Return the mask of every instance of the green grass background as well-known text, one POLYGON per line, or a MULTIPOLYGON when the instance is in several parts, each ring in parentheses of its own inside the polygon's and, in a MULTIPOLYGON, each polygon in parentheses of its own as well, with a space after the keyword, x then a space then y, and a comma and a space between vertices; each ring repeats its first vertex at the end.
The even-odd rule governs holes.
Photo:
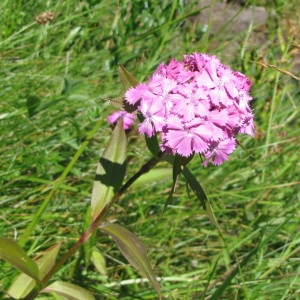
MULTIPOLYGON (((293 56, 299 49, 299 37, 292 35, 293 24, 299 27, 300 13, 296 1, 248 1, 252 4, 263 5, 272 16, 266 25, 268 46, 247 43, 251 28, 231 40, 224 39, 222 32, 213 36, 188 18, 199 13, 194 1, 98 1, 94 0, 78 1, 17 1, 3 0, 0 4, 0 165, 0 236, 21 238, 36 212, 87 137, 98 120, 100 125, 58 190, 52 194, 50 202, 24 247, 32 258, 55 243, 63 242, 61 254, 77 240, 82 232, 87 209, 90 204, 91 192, 97 161, 109 137, 111 130, 106 121, 107 115, 115 110, 108 100, 122 96, 123 91, 118 72, 118 63, 122 64, 140 81, 147 79, 159 64, 173 57, 181 59, 183 54, 197 51, 215 55, 234 69, 245 73, 253 83, 252 94, 254 98, 252 105, 255 115, 256 138, 240 136, 239 140, 253 154, 253 158, 240 148, 222 166, 202 168, 200 159, 196 158, 190 163, 190 168, 205 188, 222 229, 222 237, 208 219, 195 196, 187 191, 184 180, 180 178, 173 201, 161 218, 161 213, 172 184, 170 178, 130 189, 110 213, 109 219, 125 226, 140 236, 148 250, 149 258, 161 283, 164 299, 254 299, 300 299, 300 246, 299 137, 300 133, 299 110, 300 91, 299 81, 283 71, 290 71, 293 56), (36 24, 35 16, 45 11, 53 11, 56 15, 55 19, 45 25, 36 24), (226 50, 235 38, 239 41, 236 53, 232 54, 226 50), (268 63, 277 67, 263 67, 258 63, 268 63), (27 106, 33 103, 31 115, 27 106), (250 259, 241 263, 250 252, 250 259)), ((106 257, 107 276, 101 275, 90 262, 86 264, 82 248, 64 266, 53 278, 75 283, 93 292, 97 299, 156 299, 156 295, 148 283, 137 281, 140 277, 121 255, 113 241, 99 232, 94 246, 106 257)), ((128 176, 132 175, 150 156, 141 137, 133 136, 129 144, 128 176)), ((6 289, 18 273, 1 260, 0 265, 0 291, 6 289)), ((38 299, 55 299, 45 294, 38 299)))

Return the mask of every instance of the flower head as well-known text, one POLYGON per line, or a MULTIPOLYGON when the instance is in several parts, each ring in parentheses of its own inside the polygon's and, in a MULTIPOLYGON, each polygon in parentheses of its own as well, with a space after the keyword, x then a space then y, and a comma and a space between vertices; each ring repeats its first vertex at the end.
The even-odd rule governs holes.
POLYGON ((162 142, 160 146, 162 151, 187 157, 196 153, 201 154, 205 159, 203 165, 207 165, 209 161, 216 165, 223 163, 234 150, 236 146, 235 134, 241 133, 254 135, 253 114, 248 103, 253 99, 249 93, 251 86, 250 80, 243 74, 233 70, 222 64, 217 57, 198 53, 184 56, 182 61, 172 59, 168 65, 160 64, 148 82, 129 89, 125 94, 125 99, 128 103, 137 105, 139 113, 143 120, 139 126, 139 132, 150 137, 161 132, 162 142))

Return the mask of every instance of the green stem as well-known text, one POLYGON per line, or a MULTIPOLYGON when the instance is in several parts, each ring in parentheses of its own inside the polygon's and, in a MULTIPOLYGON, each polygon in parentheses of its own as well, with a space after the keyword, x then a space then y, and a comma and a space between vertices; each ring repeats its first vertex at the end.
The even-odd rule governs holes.
POLYGON ((106 215, 109 210, 112 206, 126 191, 140 176, 146 173, 152 169, 161 159, 163 155, 161 152, 157 157, 152 158, 146 163, 142 166, 140 170, 129 179, 120 189, 113 197, 110 202, 106 204, 106 205, 96 218, 94 219, 92 223, 87 230, 83 233, 79 239, 60 259, 45 276, 41 281, 43 286, 44 287, 52 276, 52 275, 56 273, 57 271, 78 248, 88 241, 93 232, 97 229, 100 223, 106 215))

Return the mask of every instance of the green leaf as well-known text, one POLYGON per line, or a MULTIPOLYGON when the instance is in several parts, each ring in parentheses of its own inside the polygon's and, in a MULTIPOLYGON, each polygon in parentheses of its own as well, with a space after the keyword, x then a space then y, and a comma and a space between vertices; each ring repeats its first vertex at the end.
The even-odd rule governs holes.
POLYGON ((143 187, 146 185, 144 184, 149 184, 164 181, 162 180, 167 180, 171 178, 172 170, 171 168, 159 168, 155 169, 152 169, 148 172, 139 177, 131 186, 132 187, 143 187))
POLYGON ((82 28, 82 26, 78 26, 74 28, 73 28, 69 33, 67 37, 66 36, 62 42, 62 45, 67 48, 70 47, 79 34, 82 28))
POLYGON ((39 268, 40 278, 40 280, 44 280, 43 279, 47 273, 51 270, 54 265, 56 261, 57 256, 61 245, 59 244, 58 244, 49 248, 43 252, 41 257, 36 260, 36 262, 39 268))
MULTIPOLYGON (((138 82, 134 77, 126 68, 119 64, 118 70, 120 75, 121 81, 125 90, 128 90, 129 88, 134 87, 139 84, 138 83, 138 82)), ((137 105, 131 105, 125 101, 122 101, 123 107, 127 112, 131 113, 137 110, 137 105)))
POLYGON ((193 157, 193 155, 189 156, 188 158, 177 155, 173 156, 173 154, 171 158, 169 156, 169 162, 171 162, 173 166, 173 182, 172 187, 169 194, 168 198, 164 206, 162 214, 164 214, 165 211, 167 207, 171 202, 175 191, 178 178, 184 167, 190 162, 193 157))
POLYGON ((39 280, 39 272, 37 264, 31 259, 29 258, 25 252, 13 239, 5 238, 0 237, 0 257, 19 270, 26 274, 32 278, 39 280))
POLYGON ((71 81, 66 77, 64 77, 64 83, 63 88, 61 92, 62 96, 64 94, 69 94, 71 91, 73 86, 71 81))
POLYGON ((37 112, 38 114, 40 103, 41 105, 41 101, 39 97, 31 95, 31 96, 28 97, 26 102, 28 114, 30 118, 34 116, 37 112))
MULTIPOLYGON (((220 227, 213 212, 213 210, 210 203, 208 198, 204 190, 201 185, 191 172, 189 170, 186 166, 190 161, 193 157, 194 156, 191 156, 187 158, 180 158, 180 156, 177 157, 173 155, 164 155, 163 160, 168 162, 173 165, 173 183, 176 175, 181 170, 188 184, 191 188, 197 197, 200 201, 204 210, 211 221, 220 231, 220 227)), ((169 200, 169 198, 168 197, 167 204, 169 200)), ((174 182, 173 185, 174 187, 174 182)), ((171 192, 172 194, 172 189, 171 192)))
POLYGON ((98 164, 92 193, 91 209, 92 219, 94 220, 101 212, 107 203, 111 200, 113 196, 119 189, 123 181, 125 175, 126 165, 125 160, 126 162, 127 141, 121 118, 117 123, 117 124, 103 153, 98 164))
POLYGON ((101 252, 97 249, 93 249, 92 252, 91 257, 91 261, 92 259, 93 264, 97 270, 100 274, 105 275, 107 274, 106 266, 106 262, 104 257, 101 252))
POLYGON ((109 100, 109 103, 116 108, 120 110, 122 110, 124 107, 123 98, 119 97, 114 99, 109 100))
POLYGON ((159 152, 160 152, 160 149, 158 139, 156 135, 154 135, 151 137, 150 138, 145 135, 145 138, 146 144, 150 152, 156 157, 157 157, 159 152))
POLYGON ((157 293, 160 300, 161 298, 160 287, 157 281, 148 259, 146 250, 144 246, 137 236, 128 230, 121 226, 117 224, 106 224, 99 227, 108 234, 114 239, 123 255, 128 260, 130 264, 140 272, 143 276, 147 277, 150 282, 157 293))
POLYGON ((11 285, 7 291, 7 292, 12 298, 17 299, 22 299, 24 298, 36 287, 37 281, 27 275, 23 273, 21 273, 16 277, 11 285))
POLYGON ((92 293, 87 290, 83 288, 68 282, 56 281, 42 290, 43 293, 55 293, 69 300, 95 300, 95 299, 92 293))
MULTIPOLYGON (((16 278, 11 285, 7 291, 9 295, 10 295, 16 299, 24 298, 26 296, 34 289, 37 283, 34 279, 23 273, 20 273, 16 278)), ((53 266, 60 248, 60 243, 50 248, 43 252, 42 256, 35 261, 39 269, 40 280, 42 280, 44 276, 48 273, 53 266)))
POLYGON ((122 84, 123 84, 125 90, 129 89, 130 87, 134 87, 139 84, 138 83, 138 82, 134 77, 125 67, 120 64, 119 64, 118 68, 122 84))
MULTIPOLYGON (((134 78, 132 74, 121 65, 119 65, 119 72, 121 80, 122 83, 125 90, 127 90, 138 85, 138 81, 134 78)), ((131 113, 135 112, 137 110, 138 104, 134 105, 132 105, 122 99, 122 108, 128 112, 131 113)), ((114 104, 117 104, 115 103, 111 102, 114 104)))
POLYGON ((183 170, 183 175, 184 175, 187 182, 197 197, 200 201, 204 210, 211 221, 220 231, 220 227, 214 214, 211 205, 207 196, 204 190, 201 185, 191 172, 189 170, 186 166, 183 170))

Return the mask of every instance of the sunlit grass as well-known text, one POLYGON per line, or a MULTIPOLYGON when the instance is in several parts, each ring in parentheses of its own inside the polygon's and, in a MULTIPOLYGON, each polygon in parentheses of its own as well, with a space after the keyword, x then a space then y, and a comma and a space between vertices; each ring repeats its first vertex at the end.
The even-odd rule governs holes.
MULTIPOLYGON (((210 36, 183 18, 199 8, 173 1, 147 1, 149 8, 144 7, 144 2, 124 1, 79 1, 45 2, 40 6, 34 1, 14 2, 6 0, 0 3, 2 37, 0 42, 1 86, 0 122, 1 126, 0 141, 1 164, 0 175, 0 236, 21 238, 32 219, 98 120, 101 125, 50 200, 37 225, 24 247, 32 258, 51 245, 62 242, 61 254, 76 241, 83 229, 86 212, 89 206, 96 164, 111 131, 106 121, 107 114, 114 110, 107 99, 120 96, 123 90, 118 75, 118 63, 122 64, 140 80, 147 78, 160 62, 191 52, 204 50, 217 55, 234 69, 246 73, 253 82, 252 93, 257 135, 254 139, 242 136, 238 138, 253 157, 240 148, 220 167, 202 167, 200 158, 195 157, 189 166, 205 188, 222 229, 222 236, 205 215, 199 202, 186 188, 184 180, 180 179, 172 202, 165 213, 161 216, 171 185, 170 179, 129 190, 109 215, 109 219, 116 220, 140 236, 148 250, 149 257, 161 282, 163 295, 168 299, 204 299, 209 296, 215 297, 225 281, 222 299, 297 299, 300 294, 299 274, 300 228, 299 157, 299 81, 271 67, 265 67, 259 63, 274 65, 281 70, 290 71, 294 50, 300 42, 290 34, 293 18, 299 18, 298 6, 276 6, 268 1, 251 3, 264 5, 277 16, 268 22, 266 32, 267 44, 249 44, 247 37, 255 31, 246 31, 229 41, 223 39, 222 34, 210 36), (58 15, 47 25, 36 24, 34 17, 44 11, 51 11, 58 15), (40 100, 40 105, 30 118, 27 103, 30 96, 40 100), (238 40, 236 54, 226 52, 232 40, 238 40), (255 252, 244 266, 241 261, 255 248, 255 252), (236 273, 229 283, 226 279, 235 269, 236 273)), ((156 294, 127 263, 110 239, 99 233, 96 238, 96 246, 105 256, 107 263, 107 279, 99 274, 91 264, 85 265, 83 248, 58 272, 57 278, 75 283, 91 291, 100 299, 156 299, 156 294)), ((134 136, 129 145, 130 157, 128 172, 132 175, 150 156, 143 144, 143 138, 134 136)), ((10 285, 17 272, 1 261, 0 286, 3 290, 10 285)))

